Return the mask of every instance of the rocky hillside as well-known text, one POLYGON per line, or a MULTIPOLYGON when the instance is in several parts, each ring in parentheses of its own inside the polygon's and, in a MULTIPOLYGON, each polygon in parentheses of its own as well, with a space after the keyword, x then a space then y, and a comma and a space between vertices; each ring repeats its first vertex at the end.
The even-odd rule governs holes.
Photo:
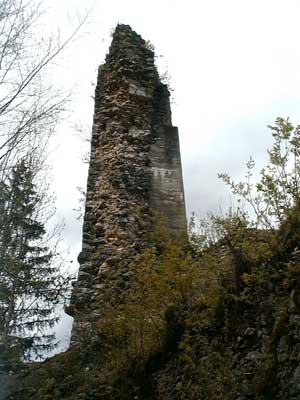
MULTIPOLYGON (((299 240, 300 228, 286 239, 288 227, 283 225, 281 230, 274 233, 255 231, 231 220, 231 229, 227 237, 231 245, 223 241, 197 254, 186 244, 168 242, 162 246, 145 250, 132 267, 135 272, 130 287, 124 296, 122 304, 108 304, 103 311, 103 320, 93 327, 93 334, 98 339, 91 342, 87 336, 80 345, 37 366, 33 366, 20 397, 12 397, 33 400, 144 399, 178 400, 219 399, 237 400, 260 399, 300 399, 299 370, 300 322, 300 304, 299 299, 300 267, 298 251, 291 250, 299 240)), ((298 223, 300 219, 298 209, 289 217, 298 223)))

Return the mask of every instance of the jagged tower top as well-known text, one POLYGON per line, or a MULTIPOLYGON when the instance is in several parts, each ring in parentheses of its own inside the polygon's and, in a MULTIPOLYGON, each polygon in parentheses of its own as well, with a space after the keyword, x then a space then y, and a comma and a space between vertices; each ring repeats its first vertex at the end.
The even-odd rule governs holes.
POLYGON ((153 64, 154 62, 154 52, 150 49, 149 49, 146 41, 132 29, 129 25, 119 24, 116 28, 113 34, 113 38, 106 61, 108 63, 116 57, 122 59, 134 64, 139 65, 143 65, 145 60, 146 59, 150 58, 153 64))
POLYGON ((115 62, 117 61, 122 72, 124 74, 134 67, 141 71, 146 61, 150 72, 155 72, 155 77, 159 79, 156 69, 154 66, 154 52, 148 48, 147 42, 127 25, 117 25, 117 26, 113 34, 113 38, 110 47, 109 52, 106 58, 106 65, 108 68, 112 66, 116 67, 115 62), (124 69, 125 64, 128 68, 124 69))

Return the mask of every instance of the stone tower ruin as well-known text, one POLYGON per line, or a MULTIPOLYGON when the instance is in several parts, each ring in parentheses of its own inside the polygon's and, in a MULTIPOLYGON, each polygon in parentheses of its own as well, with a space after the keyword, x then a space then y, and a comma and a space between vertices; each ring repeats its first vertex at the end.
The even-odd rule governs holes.
POLYGON ((178 133, 177 127, 172 126, 168 87, 161 82, 154 61, 154 54, 145 41, 127 25, 118 25, 114 33, 112 43, 104 65, 100 65, 95 95, 95 104, 83 230, 82 250, 78 258, 80 265, 78 279, 74 286, 71 303, 67 311, 74 319, 71 343, 75 343, 81 333, 94 321, 101 317, 101 303, 107 286, 112 290, 123 290, 126 286, 129 274, 128 265, 147 245, 147 235, 153 227, 153 214, 162 215, 166 226, 171 235, 179 235, 186 232, 186 218, 178 133))

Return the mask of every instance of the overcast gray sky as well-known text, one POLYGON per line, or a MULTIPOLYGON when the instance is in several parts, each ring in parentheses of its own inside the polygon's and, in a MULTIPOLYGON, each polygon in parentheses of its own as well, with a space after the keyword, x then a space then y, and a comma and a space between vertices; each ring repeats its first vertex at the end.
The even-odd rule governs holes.
MULTIPOLYGON (((172 94, 175 102, 172 106, 173 114, 173 124, 179 127, 187 211, 202 215, 211 210, 225 209, 230 201, 229 193, 217 177, 217 172, 228 172, 236 179, 242 178, 246 161, 252 156, 257 162, 258 170, 263 166, 267 147, 271 145, 271 136, 266 126, 273 123, 277 116, 288 117, 296 124, 300 123, 300 4, 299 0, 177 0, 105 0, 44 0, 48 10, 45 19, 46 31, 60 27, 62 36, 68 34, 89 8, 93 9, 79 37, 68 49, 58 64, 55 80, 66 88, 75 87, 72 98, 70 117, 58 127, 55 145, 57 149, 53 156, 54 164, 54 178, 57 200, 58 214, 66 219, 65 243, 71 250, 70 259, 75 259, 81 245, 81 225, 76 220, 76 214, 73 210, 78 204, 77 186, 85 187, 86 169, 80 160, 85 148, 72 129, 74 123, 90 126, 92 121, 93 107, 92 98, 98 65, 103 62, 111 40, 110 34, 118 22, 128 24, 145 39, 151 41, 155 47, 159 65, 162 72, 167 69, 171 77, 172 94)), ((65 318, 59 329, 59 336, 67 337, 71 322, 65 318)))

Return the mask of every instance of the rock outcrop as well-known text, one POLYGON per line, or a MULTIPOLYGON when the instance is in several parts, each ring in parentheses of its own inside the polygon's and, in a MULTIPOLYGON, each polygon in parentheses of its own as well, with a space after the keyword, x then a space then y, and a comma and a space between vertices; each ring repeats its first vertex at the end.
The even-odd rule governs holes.
POLYGON ((74 286, 71 303, 67 310, 69 314, 74 316, 72 343, 76 342, 82 333, 90 329, 90 324, 101 317, 101 302, 107 286, 116 290, 123 290, 126 286, 130 273, 127 266, 133 258, 147 246, 149 233, 153 227, 153 214, 162 215, 166 226, 171 235, 180 235, 186 231, 186 219, 178 134, 177 128, 172 126, 168 87, 161 82, 154 61, 154 54, 145 41, 127 25, 117 25, 105 64, 100 65, 95 95, 95 106, 90 160, 86 196, 82 250, 78 258, 80 265, 78 279, 74 286))

